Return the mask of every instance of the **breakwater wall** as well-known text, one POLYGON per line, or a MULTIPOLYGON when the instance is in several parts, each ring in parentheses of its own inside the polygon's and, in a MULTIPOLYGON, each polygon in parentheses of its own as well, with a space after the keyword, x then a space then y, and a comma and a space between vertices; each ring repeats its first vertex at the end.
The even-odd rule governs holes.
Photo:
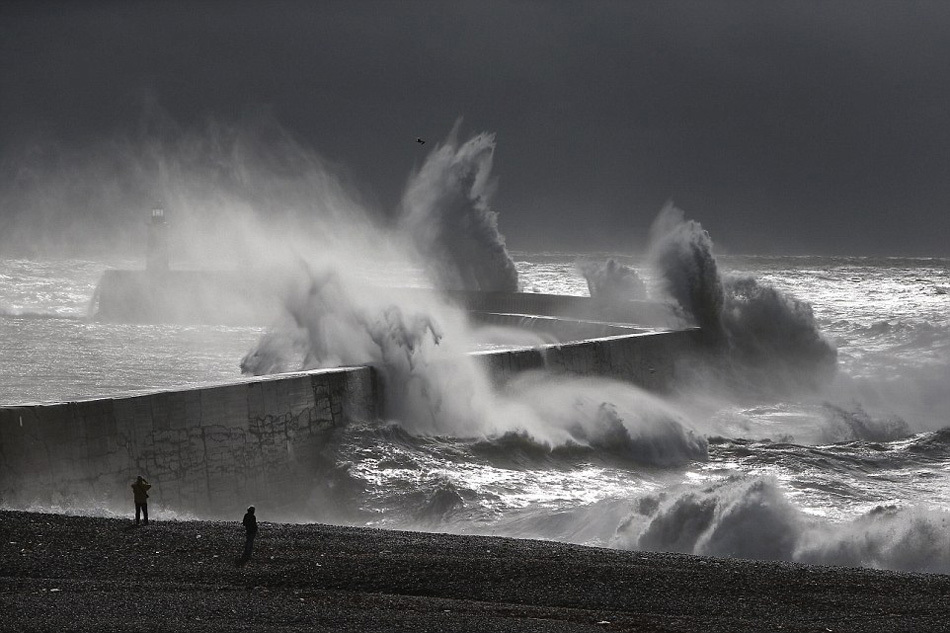
POLYGON ((560 345, 555 344, 501 351, 490 351, 473 353, 486 368, 496 384, 501 384, 516 374, 524 371, 543 370, 558 374, 570 373, 585 376, 597 376, 630 382, 648 390, 661 393, 669 390, 675 383, 677 376, 703 349, 703 340, 699 328, 683 330, 644 332, 595 339, 560 345))
POLYGON ((41 506, 74 509, 129 505, 131 484, 136 474, 142 474, 154 484, 150 494, 163 508, 209 516, 228 516, 247 505, 247 499, 265 500, 270 509, 292 508, 307 496, 326 436, 335 428, 354 420, 371 420, 379 416, 376 372, 368 366, 278 375, 224 385, 55 404, 0 407, 0 504, 18 507, 41 506))
POLYGON ((632 325, 577 320, 546 316, 527 316, 520 314, 493 312, 470 312, 469 316, 474 326, 497 326, 534 332, 554 343, 578 342, 583 340, 649 332, 653 330, 632 325))
MULTIPOLYGON (((100 320, 137 323, 204 323, 234 325, 269 325, 279 315, 287 289, 284 276, 277 272, 249 269, 223 271, 151 270, 108 270, 104 272, 93 299, 93 314, 100 320)), ((580 321, 638 325, 644 327, 669 327, 682 322, 671 304, 657 301, 603 301, 587 297, 529 293, 448 291, 440 293, 442 297, 471 313, 499 313, 540 316, 580 321)), ((430 297, 434 291, 415 288, 403 288, 398 290, 407 301, 430 297)))
MULTIPOLYGON (((335 428, 358 421, 379 419, 383 412, 381 373, 369 366, 331 369, 239 380, 229 384, 54 404, 0 407, 0 504, 15 507, 50 507, 78 511, 86 508, 131 506, 130 482, 139 473, 152 481, 152 502, 164 509, 210 517, 234 517, 252 500, 273 516, 279 513, 289 518, 309 503, 318 503, 316 480, 335 468, 322 453, 335 428)), ((455 299, 473 311, 473 319, 488 324, 513 325, 587 340, 473 353, 499 385, 520 372, 534 370, 616 378, 656 391, 668 389, 675 381, 680 368, 704 348, 700 329, 657 330, 640 327, 634 309, 624 306, 614 322, 590 321, 563 316, 552 321, 545 313, 604 316, 603 307, 584 298, 494 293, 464 293, 455 299)), ((118 293, 127 300, 142 289, 141 281, 118 273, 110 283, 113 290, 128 282, 129 288, 118 293)), ((161 310, 162 301, 143 304, 139 320, 156 320, 152 309, 161 310)), ((638 311, 659 319, 667 308, 643 302, 638 311)), ((176 315, 208 316, 190 304, 176 315)), ((208 284, 208 275, 194 276, 194 284, 208 284)), ((184 287, 176 281, 172 294, 184 287)), ((128 309, 138 310, 130 299, 128 309)))
MULTIPOLYGON (((234 517, 252 499, 274 513, 290 514, 315 493, 314 478, 333 469, 320 454, 332 430, 348 423, 379 418, 382 387, 377 370, 369 366, 321 370, 248 379, 231 384, 56 404, 0 407, 0 504, 17 507, 41 506, 74 509, 130 505, 130 482, 140 472, 153 482, 152 496, 162 508, 208 516, 234 517)), ((674 383, 679 367, 701 349, 700 331, 689 330, 627 334, 560 345, 474 353, 498 384, 520 372, 534 370, 604 376, 628 381, 661 392, 674 383)))

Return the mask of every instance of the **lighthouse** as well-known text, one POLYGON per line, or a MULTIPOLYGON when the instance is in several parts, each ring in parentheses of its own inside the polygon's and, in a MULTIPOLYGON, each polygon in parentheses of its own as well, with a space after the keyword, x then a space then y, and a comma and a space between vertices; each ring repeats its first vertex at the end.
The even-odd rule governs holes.
POLYGON ((168 225, 165 219, 165 210, 161 207, 154 207, 151 212, 151 217, 148 225, 146 259, 146 270, 153 271, 167 271, 169 267, 168 242, 168 225))

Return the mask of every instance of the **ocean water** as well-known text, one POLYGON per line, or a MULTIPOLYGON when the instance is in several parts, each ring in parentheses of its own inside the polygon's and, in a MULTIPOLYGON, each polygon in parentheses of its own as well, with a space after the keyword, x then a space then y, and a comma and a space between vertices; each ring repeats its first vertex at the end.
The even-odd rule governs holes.
MULTIPOLYGON (((950 573, 950 259, 722 256, 717 261, 720 278, 753 278, 757 287, 775 291, 767 302, 752 300, 748 285, 726 285, 735 298, 723 308, 734 313, 729 338, 737 349, 767 350, 756 357, 735 355, 726 362, 687 368, 687 379, 663 397, 612 381, 530 375, 496 394, 468 367, 455 378, 478 385, 469 401, 475 412, 447 406, 443 420, 421 424, 418 402, 411 398, 388 418, 340 430, 329 439, 323 465, 313 474, 313 498, 289 519, 549 539, 613 547, 950 573), (815 341, 799 339, 795 329, 778 327, 793 313, 812 323, 828 346, 838 350, 834 368, 786 361, 815 341)), ((264 328, 100 323, 88 317, 89 304, 103 269, 137 267, 129 261, 41 261, 0 259, 0 404, 57 401, 240 379, 242 358, 260 342, 264 328)), ((585 296, 589 290, 574 253, 513 253, 520 285, 527 291, 585 296)), ((451 344, 459 330, 434 313, 414 340, 418 347, 472 349, 473 339, 451 344)), ((614 259, 638 272, 651 292, 659 292, 661 278, 638 257, 613 254, 614 259)))

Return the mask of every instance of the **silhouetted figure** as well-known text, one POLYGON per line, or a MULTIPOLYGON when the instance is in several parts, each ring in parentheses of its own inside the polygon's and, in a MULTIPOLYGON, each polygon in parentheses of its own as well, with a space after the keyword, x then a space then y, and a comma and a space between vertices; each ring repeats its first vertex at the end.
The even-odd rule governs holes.
POLYGON ((148 491, 151 486, 140 474, 131 486, 133 491, 135 506, 135 523, 137 526, 140 522, 140 515, 143 520, 144 525, 148 525, 148 511, 147 500, 149 496, 148 491))
POLYGON ((425 144, 426 141, 425 140, 421 138, 417 138, 416 141, 417 143, 421 144, 425 144))
POLYGON ((254 506, 249 506, 242 522, 246 532, 246 541, 243 555, 239 561, 241 564, 245 563, 250 559, 252 551, 254 539, 257 533, 257 523, 254 506))

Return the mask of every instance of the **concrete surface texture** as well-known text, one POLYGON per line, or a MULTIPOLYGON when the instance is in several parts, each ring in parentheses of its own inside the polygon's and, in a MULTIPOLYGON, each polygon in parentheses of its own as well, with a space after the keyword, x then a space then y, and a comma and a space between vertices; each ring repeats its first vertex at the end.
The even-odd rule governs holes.
MULTIPOLYGON (((268 498, 272 508, 289 507, 301 496, 302 472, 312 472, 328 430, 355 420, 375 420, 382 411, 382 373, 369 366, 320 370, 242 380, 231 384, 55 404, 0 407, 0 503, 14 506, 78 504, 103 505, 127 501, 129 482, 141 472, 152 478, 165 507, 210 517, 234 514, 248 497, 268 498)), ((702 346, 699 329, 652 331, 602 323, 582 324, 571 322, 570 328, 587 332, 629 333, 561 344, 475 353, 498 385, 519 372, 536 369, 624 380, 660 392, 674 383, 678 367, 702 346)), ((547 307, 549 312, 557 312, 558 298, 491 293, 470 300, 492 309, 547 307)), ((578 297, 563 298, 572 309, 585 305, 578 297)), ((519 318, 507 312, 502 321, 519 318)))
POLYGON ((240 507, 248 495, 270 498, 275 508, 299 498, 297 469, 304 468, 319 450, 326 431, 353 419, 372 419, 377 416, 376 373, 369 367, 345 368, 263 378, 219 386, 47 405, 0 407, 0 503, 9 504, 77 505, 128 501, 130 481, 139 473, 148 473, 165 506, 210 516, 224 515, 240 507))

